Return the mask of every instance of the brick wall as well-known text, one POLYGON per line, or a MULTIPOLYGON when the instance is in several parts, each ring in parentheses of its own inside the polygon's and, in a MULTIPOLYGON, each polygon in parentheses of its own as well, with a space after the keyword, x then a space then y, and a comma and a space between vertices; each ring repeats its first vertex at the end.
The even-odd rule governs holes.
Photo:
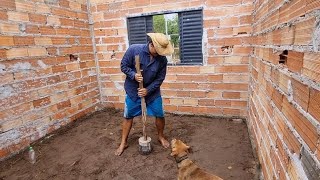
POLYGON ((253 140, 253 145, 262 166, 262 171, 264 179, 295 179, 302 178, 317 179, 320 174, 319 168, 320 96, 320 2, 316 0, 242 0, 179 0, 175 1, 161 0, 89 0, 90 12, 87 12, 87 0, 2 0, 0 10, 0 158, 16 152, 35 140, 71 121, 95 110, 101 99, 104 106, 123 108, 124 94, 123 88, 124 76, 119 69, 121 58, 128 47, 126 18, 165 10, 172 11, 181 11, 196 8, 203 8, 204 21, 203 47, 204 66, 169 66, 166 80, 162 86, 166 112, 247 117, 249 130, 253 140), (71 54, 80 58, 70 58, 71 54), (91 37, 95 38, 93 45, 91 37))
POLYGON ((31 142, 77 118, 94 111, 99 99, 99 92, 95 62, 93 56, 92 43, 89 28, 86 0, 1 0, 0 7, 0 143, 0 159, 24 148, 31 142), (70 53, 79 57, 70 59, 70 53))
POLYGON ((252 0, 234 0, 230 1, 210 0, 179 0, 175 1, 161 0, 121 0, 117 1, 109 0, 91 0, 91 11, 93 18, 97 53, 100 69, 102 102, 108 106, 113 106, 117 108, 123 108, 124 97, 123 84, 125 77, 119 68, 121 59, 125 51, 128 47, 128 34, 126 24, 126 17, 137 16, 142 14, 160 12, 164 10, 171 11, 180 11, 203 7, 203 20, 204 24, 203 43, 204 66, 169 66, 166 79, 161 87, 166 111, 178 113, 201 114, 221 116, 246 116, 247 112, 248 86, 249 53, 253 50, 250 46, 250 36, 252 29, 251 24, 252 20, 251 16, 253 8, 252 0))
POLYGON ((281 0, 257 0, 254 2, 253 21, 253 43, 254 52, 250 59, 250 76, 249 101, 248 124, 262 168, 263 175, 265 179, 319 179, 320 175, 319 165, 320 153, 319 137, 320 109, 320 13, 320 1, 316 0, 293 0, 289 1, 281 0))

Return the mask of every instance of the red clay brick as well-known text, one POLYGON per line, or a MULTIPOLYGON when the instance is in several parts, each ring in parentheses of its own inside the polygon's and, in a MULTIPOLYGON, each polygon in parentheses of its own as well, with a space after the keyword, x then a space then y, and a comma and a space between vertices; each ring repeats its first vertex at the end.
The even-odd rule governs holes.
POLYGON ((8 20, 8 16, 6 11, 0 10, 0 20, 4 20, 4 21, 8 20))
POLYGON ((320 1, 316 0, 306 0, 306 13, 314 10, 319 8, 320 6, 320 1))
POLYGON ((219 27, 220 23, 221 22, 217 19, 212 19, 214 20, 204 20, 203 24, 204 22, 204 27, 206 28, 219 27))
POLYGON ((190 96, 193 98, 202 98, 206 97, 206 92, 204 91, 190 91, 190 96))
POLYGON ((0 58, 6 58, 7 57, 6 52, 6 50, 4 49, 0 49, 0 58))
POLYGON ((247 24, 251 24, 252 22, 252 16, 251 15, 247 15, 245 16, 241 16, 240 19, 240 25, 247 24))
POLYGON ((71 103, 70 100, 66 100, 68 101, 64 101, 57 104, 57 106, 58 110, 59 110, 63 109, 67 107, 71 107, 71 103))
POLYGON ((14 44, 17 46, 28 46, 33 45, 35 44, 34 39, 33 37, 29 36, 15 36, 13 37, 14 41, 14 44))
POLYGON ((223 98, 228 99, 240 99, 240 92, 223 92, 222 95, 223 98))
POLYGON ((60 19, 60 24, 63 26, 74 26, 74 20, 73 19, 61 18, 60 19))
POLYGON ((279 132, 282 134, 284 141, 288 146, 288 147, 292 153, 298 153, 300 149, 300 145, 301 146, 297 139, 298 138, 294 136, 292 132, 287 126, 285 123, 286 120, 278 113, 275 113, 275 117, 276 126, 279 132))
POLYGON ((40 32, 38 26, 31 25, 27 25, 26 29, 26 33, 31 34, 39 34, 40 32))
POLYGON ((304 59, 303 62, 303 67, 302 74, 317 82, 320 82, 320 64, 319 60, 320 58, 320 54, 318 53, 305 53, 304 59))
POLYGON ((319 104, 320 100, 320 91, 319 91, 315 89, 311 88, 310 91, 310 98, 308 106, 308 111, 319 123, 320 121, 320 102, 319 104))
POLYGON ((54 73, 65 72, 66 70, 66 65, 56 65, 58 66, 53 66, 52 69, 53 74, 54 73))
POLYGON ((229 65, 227 66, 216 66, 215 68, 215 72, 220 73, 239 73, 248 72, 248 66, 246 65, 229 65))
MULTIPOLYGON (((177 97, 190 97, 190 91, 177 91, 176 93, 177 97)), ((170 92, 172 92, 171 90, 170 92)), ((173 95, 175 95, 174 93, 173 95)))
POLYGON ((15 2, 16 1, 10 0, 2 0, 1 3, 1 7, 4 8, 12 9, 16 9, 15 2))
POLYGON ((30 12, 34 13, 36 11, 35 7, 35 3, 34 2, 30 2, 16 1, 16 9, 17 11, 30 12))
POLYGON ((55 35, 56 34, 56 30, 51 26, 43 26, 39 27, 39 32, 43 35, 55 35))
POLYGON ((209 82, 222 82, 223 78, 223 75, 222 74, 216 75, 210 75, 212 74, 208 75, 208 77, 207 77, 209 82))
POLYGON ((14 41, 12 36, 0 36, 0 46, 13 46, 14 45, 14 41))
POLYGON ((55 16, 56 15, 64 17, 77 18, 77 14, 75 12, 63 9, 53 8, 52 7, 52 12, 55 16))
POLYGON ((215 105, 214 100, 210 99, 199 99, 198 104, 201 106, 214 106, 215 105))
POLYGON ((44 98, 43 98, 36 100, 33 101, 33 105, 35 108, 39 108, 40 107, 45 106, 51 103, 50 97, 46 97, 44 98))
POLYGON ((302 22, 296 24, 295 29, 295 34, 294 45, 308 45, 311 41, 313 32, 314 32, 315 23, 315 19, 314 17, 302 22))
POLYGON ((273 88, 272 95, 272 97, 271 98, 274 103, 279 110, 280 110, 282 109, 283 95, 277 90, 273 88))
POLYGON ((246 91, 248 89, 248 85, 246 84, 229 83, 216 83, 218 84, 213 84, 213 87, 212 88, 216 90, 233 90, 246 91))
POLYGON ((223 108, 223 115, 231 116, 230 115, 236 116, 240 116, 240 109, 228 108, 223 108))
POLYGON ((294 72, 301 73, 303 62, 304 53, 292 51, 288 51, 287 64, 287 65, 289 69, 290 70, 294 72))
POLYGON ((67 0, 59 0, 59 3, 60 7, 69 8, 69 1, 67 0))
POLYGON ((227 0, 223 1, 217 0, 209 0, 211 1, 207 1, 207 5, 210 6, 220 6, 233 5, 240 4, 241 2, 241 0, 227 0))
POLYGON ((306 111, 307 111, 309 102, 309 87, 294 79, 292 79, 292 81, 293 97, 294 101, 295 101, 306 111))
POLYGON ((30 22, 42 24, 46 24, 47 20, 47 17, 43 15, 35 14, 29 14, 29 16, 30 22))
POLYGON ((304 117, 301 113, 296 110, 294 106, 288 102, 286 98, 285 97, 282 106, 282 111, 283 113, 287 118, 300 135, 304 141, 305 141, 312 151, 314 151, 316 147, 316 144, 318 137, 316 128, 309 122, 309 120, 304 117))
POLYGON ((190 106, 178 106, 178 111, 181 112, 190 112, 188 113, 192 112, 193 108, 190 106))

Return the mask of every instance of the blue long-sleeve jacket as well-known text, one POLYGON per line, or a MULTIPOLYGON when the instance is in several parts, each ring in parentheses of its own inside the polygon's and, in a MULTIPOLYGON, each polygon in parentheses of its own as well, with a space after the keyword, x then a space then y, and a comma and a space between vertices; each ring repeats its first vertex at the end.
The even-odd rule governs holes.
POLYGON ((144 71, 142 72, 143 78, 143 86, 147 89, 148 93, 145 98, 147 104, 151 102, 158 97, 161 96, 160 87, 165 78, 166 74, 167 64, 167 60, 165 56, 161 56, 159 55, 155 57, 153 61, 150 60, 150 57, 148 44, 135 44, 130 46, 124 55, 121 64, 121 70, 126 76, 124 87, 127 94, 133 101, 139 100, 138 91, 139 83, 134 79, 136 71, 135 66, 135 55, 140 55, 140 68, 144 71))

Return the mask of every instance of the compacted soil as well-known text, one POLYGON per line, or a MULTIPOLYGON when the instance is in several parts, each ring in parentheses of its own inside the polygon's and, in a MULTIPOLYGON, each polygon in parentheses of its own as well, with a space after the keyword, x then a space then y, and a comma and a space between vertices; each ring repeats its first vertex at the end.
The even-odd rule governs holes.
MULTIPOLYGON (((106 109, 80 119, 50 134, 33 144, 37 157, 37 163, 31 164, 27 159, 27 152, 24 151, 4 161, 0 162, 0 179, 104 179, 131 180, 135 179, 140 180, 166 180, 177 179, 177 165, 174 158, 170 156, 171 149, 164 149, 159 143, 157 139, 155 126, 153 118, 148 118, 147 133, 152 139, 153 152, 147 156, 141 155, 138 150, 138 139, 142 134, 142 127, 140 118, 134 119, 134 124, 129 136, 128 142, 129 146, 120 157, 114 155, 114 152, 118 146, 120 141, 122 116, 123 112, 112 109, 106 109)), ((193 116, 167 114, 165 134, 169 140, 175 138, 180 139, 192 147, 193 152, 189 154, 189 158, 195 161, 202 168, 225 179, 244 180, 254 179, 257 177, 256 170, 257 164, 253 154, 247 130, 246 124, 238 120, 193 116)))

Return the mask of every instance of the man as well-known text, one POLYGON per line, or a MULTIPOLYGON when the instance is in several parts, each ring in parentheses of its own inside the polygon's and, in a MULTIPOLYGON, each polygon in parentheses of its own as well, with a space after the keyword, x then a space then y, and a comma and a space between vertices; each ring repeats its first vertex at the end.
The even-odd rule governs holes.
POLYGON ((165 55, 169 55, 173 53, 173 48, 170 42, 163 33, 148 33, 148 44, 138 44, 130 46, 126 52, 121 62, 121 70, 126 76, 125 84, 124 85, 126 93, 124 115, 125 118, 122 123, 122 133, 121 144, 114 154, 120 156, 127 146, 127 139, 133 123, 133 118, 142 114, 141 107, 141 97, 145 97, 147 108, 147 116, 155 116, 155 122, 158 134, 158 139, 164 148, 169 148, 169 143, 166 139, 163 134, 165 123, 160 87, 166 75, 167 61, 165 55), (136 73, 135 64, 135 55, 139 55, 140 59, 140 67, 142 71, 142 76, 136 73), (139 82, 143 82, 143 88, 139 89, 139 82))

